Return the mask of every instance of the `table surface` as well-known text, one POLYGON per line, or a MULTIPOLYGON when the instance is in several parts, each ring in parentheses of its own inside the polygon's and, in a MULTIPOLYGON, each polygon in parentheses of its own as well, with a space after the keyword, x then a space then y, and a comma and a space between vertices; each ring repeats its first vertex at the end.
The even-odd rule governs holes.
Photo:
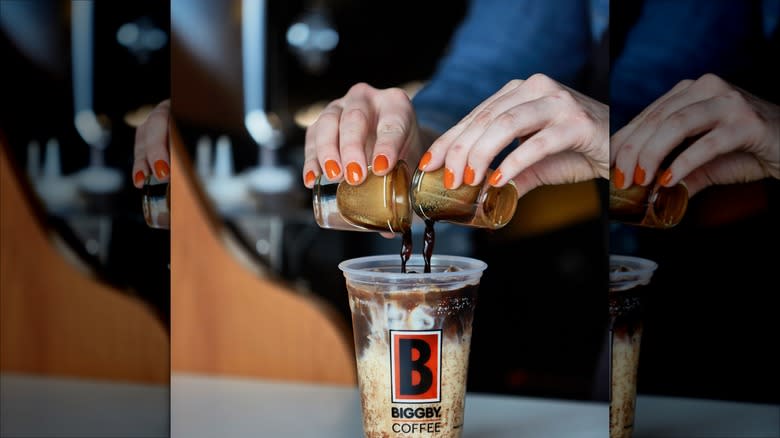
MULTIPOLYGON (((362 437, 359 398, 356 388, 184 374, 172 374, 171 389, 160 385, 145 385, 66 378, 55 378, 3 373, 0 377, 0 437, 76 436, 81 437, 167 437, 170 428, 173 437, 291 437, 362 437)), ((608 437, 608 407, 606 403, 468 393, 463 438, 487 437, 608 437)), ((780 437, 780 405, 772 405, 640 395, 637 402, 637 416, 634 438, 675 437, 769 438, 780 437)))

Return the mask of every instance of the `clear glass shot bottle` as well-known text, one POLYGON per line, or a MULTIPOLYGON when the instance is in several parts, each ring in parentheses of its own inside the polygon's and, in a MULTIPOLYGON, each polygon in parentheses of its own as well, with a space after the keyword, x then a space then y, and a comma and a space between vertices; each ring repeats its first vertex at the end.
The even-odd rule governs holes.
POLYGON ((166 229, 170 229, 170 184, 167 182, 162 182, 158 180, 150 173, 144 182, 142 200, 143 212, 146 223, 150 228, 166 229))
MULTIPOLYGON (((507 225, 514 215, 517 206, 518 194, 514 182, 510 181, 502 187, 493 187, 486 181, 480 186, 472 186, 465 184, 451 191, 445 187, 443 182, 444 174, 444 168, 429 172, 416 170, 412 178, 412 184, 410 190, 411 201, 413 210, 423 219, 433 221, 443 221, 477 228, 498 229, 507 225)), ((493 169, 487 169, 489 174, 493 169)))
POLYGON ((339 230, 402 233, 411 229, 411 212, 409 200, 409 171, 405 161, 399 161, 392 171, 382 177, 374 175, 369 165, 366 180, 358 186, 352 186, 345 181, 339 182, 329 181, 323 174, 318 177, 313 188, 313 210, 316 222, 321 228, 339 230))
POLYGON ((688 194, 687 187, 681 182, 671 187, 662 186, 657 180, 652 184, 645 186, 634 184, 625 189, 617 189, 613 183, 614 179, 611 170, 609 188, 609 219, 615 221, 628 224, 652 228, 665 229, 673 227, 680 223, 687 209, 688 201, 688 194))

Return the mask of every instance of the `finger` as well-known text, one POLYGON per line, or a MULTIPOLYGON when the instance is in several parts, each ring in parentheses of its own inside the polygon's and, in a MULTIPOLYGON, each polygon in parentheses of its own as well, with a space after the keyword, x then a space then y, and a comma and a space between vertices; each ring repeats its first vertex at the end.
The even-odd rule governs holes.
POLYGON ((314 139, 314 130, 311 125, 307 130, 305 135, 304 164, 302 168, 302 176, 304 185, 308 188, 313 188, 316 177, 320 175, 320 168, 317 157, 316 145, 314 139))
POLYGON ((610 166, 616 168, 616 173, 620 173, 618 179, 624 181, 623 185, 617 188, 626 188, 634 182, 635 164, 641 145, 636 142, 643 142, 648 131, 637 131, 649 118, 660 117, 659 108, 668 104, 670 100, 686 92, 693 82, 692 80, 685 80, 680 82, 668 92, 652 103, 627 125, 617 132, 613 137, 610 143, 610 166), (622 158, 619 165, 618 159, 621 155, 622 158))
POLYGON ((398 160, 409 146, 411 134, 416 127, 413 109, 406 93, 399 89, 390 89, 378 94, 374 101, 377 112, 376 140, 371 154, 372 172, 377 175, 384 175, 394 168, 398 160))
MULTIPOLYGON (((670 115, 665 121, 660 124, 659 128, 653 136, 649 138, 637 157, 637 169, 642 170, 634 177, 634 182, 643 185, 648 185, 653 179, 663 159, 688 138, 713 129, 723 117, 723 111, 728 109, 724 105, 723 98, 713 98, 691 104, 670 115)), ((709 145, 718 140, 709 134, 705 144, 709 145)), ((668 168, 664 175, 670 175, 668 168)), ((723 129, 718 131, 723 134, 723 129)))
POLYGON ((396 237, 396 234, 388 232, 380 232, 379 234, 383 237, 387 239, 392 239, 396 237))
MULTIPOLYGON (((432 153, 431 169, 440 166, 441 154, 444 154, 445 170, 445 183, 450 182, 449 188, 453 189, 460 186, 465 170, 471 185, 471 177, 474 173, 470 167, 466 169, 466 158, 474 144, 491 124, 499 117, 513 118, 504 114, 515 106, 547 96, 558 96, 569 91, 563 90, 561 85, 544 75, 537 74, 524 81, 518 82, 505 88, 501 94, 490 99, 489 103, 471 115, 468 122, 461 123, 460 133, 448 144, 442 145, 432 153)), ((490 164, 483 162, 485 168, 490 164)), ((511 123, 511 119, 506 122, 511 123)))
MULTIPOLYGON (((671 89, 663 95, 654 101, 644 109, 626 125, 613 134, 611 143, 615 148, 614 152, 624 143, 626 139, 647 116, 650 113, 655 110, 658 106, 663 104, 671 98, 689 87, 693 82, 693 80, 684 80, 679 82, 671 89)), ((614 159, 613 161, 609 164, 614 164, 614 159)))
POLYGON ((455 140, 472 122, 476 118, 482 114, 485 114, 485 109, 496 101, 516 91, 525 83, 534 79, 531 84, 531 89, 537 90, 537 94, 541 94, 542 86, 544 79, 540 79, 542 75, 534 75, 526 81, 518 79, 511 80, 506 84, 497 92, 481 103, 476 107, 465 117, 454 126, 448 130, 435 141, 424 155, 418 168, 429 171, 436 170, 444 164, 446 152, 455 140))
POLYGON ((665 186, 672 186, 685 178, 696 169, 717 158, 734 150, 743 143, 739 133, 740 129, 731 129, 727 127, 718 127, 697 140, 678 156, 659 178, 659 182, 665 186))
POLYGON ((635 170, 638 170, 641 177, 644 169, 636 167, 639 153, 649 139, 660 129, 660 125, 673 113, 687 106, 714 96, 728 89, 729 85, 715 75, 707 74, 696 80, 683 90, 672 96, 665 102, 659 105, 644 118, 634 131, 619 148, 615 163, 625 176, 624 188, 634 182, 635 170))
MULTIPOLYGON (((548 156, 564 151, 574 144, 578 136, 577 130, 563 124, 556 124, 539 131, 519 147, 510 153, 490 176, 487 182, 494 186, 500 186, 524 170, 548 156)), ((560 169, 564 173, 567 169, 560 169)))
POLYGON ((345 178, 349 184, 354 185, 361 184, 366 175, 366 163, 365 150, 374 120, 374 111, 367 99, 362 96, 355 96, 344 100, 344 108, 341 114, 339 130, 339 152, 344 170, 345 178))
POLYGON ((519 197, 523 196, 532 190, 543 185, 552 185, 574 183, 593 179, 595 174, 591 164, 582 153, 567 150, 546 157, 526 168, 513 178, 519 197))
POLYGON ((137 188, 142 188, 144 184, 146 177, 150 174, 150 170, 146 161, 144 157, 139 158, 135 158, 132 169, 133 181, 133 185, 137 188))
POLYGON ((342 107, 337 103, 331 103, 322 112, 315 123, 310 128, 312 131, 311 137, 316 153, 316 158, 321 169, 330 181, 340 181, 343 175, 339 150, 339 127, 342 111, 342 107))
MULTIPOLYGON (((528 137, 517 149, 532 147, 534 143, 532 134, 550 125, 562 106, 559 98, 548 96, 515 106, 496 117, 475 143, 469 151, 464 164, 473 170, 473 185, 479 184, 485 176, 490 164, 500 151, 517 138, 528 137)), ((511 179, 515 174, 505 174, 506 179, 511 179)))
POLYGON ((136 143, 143 151, 144 157, 149 168, 154 174, 156 179, 163 182, 168 181, 170 174, 170 161, 168 147, 168 129, 170 110, 167 101, 157 106, 147 117, 147 119, 138 128, 136 132, 136 143))
POLYGON ((760 161, 752 154, 742 151, 723 154, 716 157, 691 172, 682 180, 688 189, 689 197, 693 196, 705 188, 717 184, 727 184, 744 183, 758 180, 765 177, 765 169, 760 161))

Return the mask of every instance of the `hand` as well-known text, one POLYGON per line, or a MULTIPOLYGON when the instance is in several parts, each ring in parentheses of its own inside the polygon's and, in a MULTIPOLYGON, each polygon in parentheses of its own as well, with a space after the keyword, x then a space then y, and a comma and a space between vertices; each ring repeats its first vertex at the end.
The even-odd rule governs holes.
POLYGON ((136 130, 134 150, 133 181, 135 187, 139 188, 143 187, 144 181, 153 168, 156 179, 163 181, 168 181, 170 174, 170 162, 168 148, 168 135, 170 111, 170 101, 168 98, 156 106, 150 113, 145 120, 136 130))
POLYGON ((324 172, 329 179, 340 182, 344 177, 349 184, 357 185, 363 182, 367 173, 367 163, 371 160, 373 173, 381 176, 391 171, 399 159, 408 159, 422 149, 416 118, 409 98, 403 90, 396 88, 380 90, 360 82, 352 87, 345 96, 330 103, 322 112, 316 122, 307 129, 305 139, 305 158, 302 174, 305 186, 312 189, 316 177, 324 172))
POLYGON ((657 179, 663 186, 672 186, 683 180, 691 197, 709 185, 748 182, 769 177, 780 178, 780 107, 760 99, 712 74, 706 74, 695 81, 687 80, 680 82, 667 93, 655 101, 633 120, 613 136, 611 162, 616 168, 615 187, 626 188, 632 183, 646 185, 652 183, 663 159, 688 137, 699 137, 674 159, 671 164, 657 179))
POLYGON ((541 74, 536 74, 525 80, 512 80, 492 96, 475 108, 472 112, 433 143, 422 159, 419 167, 424 170, 434 170, 445 165, 445 186, 454 190, 463 183, 478 186, 486 176, 492 186, 502 186, 512 179, 516 184, 519 197, 541 185, 571 183, 592 179, 597 177, 608 178, 608 138, 609 107, 579 93, 541 74), (491 175, 486 175, 489 165, 496 155, 518 137, 522 143, 505 158, 491 175))

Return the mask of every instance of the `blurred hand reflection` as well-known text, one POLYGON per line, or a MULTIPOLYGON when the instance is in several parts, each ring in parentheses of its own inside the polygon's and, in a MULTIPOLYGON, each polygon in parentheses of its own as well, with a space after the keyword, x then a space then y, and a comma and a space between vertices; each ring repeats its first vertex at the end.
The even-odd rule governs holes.
POLYGON ((155 177, 162 182, 168 182, 170 174, 170 162, 168 141, 170 110, 170 99, 166 99, 157 105, 150 113, 146 119, 136 130, 134 149, 133 180, 135 187, 142 188, 146 177, 153 172, 155 177))

